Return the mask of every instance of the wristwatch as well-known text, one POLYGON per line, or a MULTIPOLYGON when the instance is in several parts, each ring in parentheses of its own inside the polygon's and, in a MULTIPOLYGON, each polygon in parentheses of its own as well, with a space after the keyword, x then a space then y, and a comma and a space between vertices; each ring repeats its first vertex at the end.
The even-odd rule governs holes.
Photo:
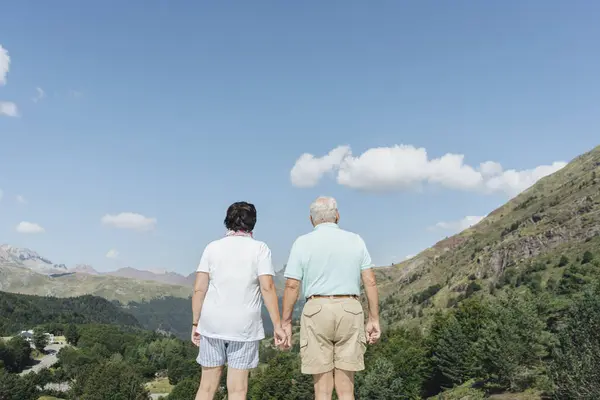
POLYGON ((196 323, 192 323, 192 326, 197 327, 198 325, 197 321, 196 323))

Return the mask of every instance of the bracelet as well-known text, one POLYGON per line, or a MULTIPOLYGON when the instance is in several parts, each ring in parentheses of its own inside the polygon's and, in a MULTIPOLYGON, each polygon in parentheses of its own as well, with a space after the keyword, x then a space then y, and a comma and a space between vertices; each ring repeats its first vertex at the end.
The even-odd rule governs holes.
POLYGON ((196 323, 192 323, 192 326, 197 327, 198 325, 197 321, 196 323))

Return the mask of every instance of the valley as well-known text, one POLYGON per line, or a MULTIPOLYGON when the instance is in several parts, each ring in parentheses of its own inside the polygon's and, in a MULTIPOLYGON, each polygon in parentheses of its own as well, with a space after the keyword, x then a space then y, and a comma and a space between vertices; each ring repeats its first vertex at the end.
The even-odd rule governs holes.
MULTIPOLYGON (((600 147, 596 147, 493 211, 479 223, 436 244, 403 263, 376 270, 381 294, 381 315, 385 328, 382 343, 368 348, 366 355, 368 370, 356 376, 356 398, 390 400, 400 398, 463 399, 508 398, 536 399, 549 398, 599 398, 600 386, 597 370, 600 351, 600 147)), ((33 324, 61 331, 74 324, 80 335, 76 349, 64 349, 58 354, 60 377, 76 381, 72 394, 119 389, 103 377, 127 380, 143 394, 157 376, 168 377, 169 400, 189 399, 196 387, 198 370, 193 360, 195 350, 188 345, 191 286, 171 284, 148 279, 150 272, 126 271, 117 276, 62 270, 26 248, 25 256, 14 258, 18 251, 4 247, 4 263, 0 265, 0 290, 54 297, 42 297, 0 293, 4 317, 0 322, 5 337, 33 324), (139 372, 126 372, 132 364, 143 365, 139 372), (77 294, 95 295, 73 298, 77 294), (78 372, 79 365, 89 367, 78 372)), ((311 381, 299 373, 298 342, 289 353, 276 351, 268 338, 261 345, 261 367, 251 376, 249 398, 257 400, 268 398, 312 399, 311 381), (280 385, 282 379, 291 385, 280 385)), ((18 342, 2 345, 18 352, 18 342)), ((0 379, 15 379, 12 374, 0 373, 0 379)), ((282 277, 275 279, 281 287, 282 277)))

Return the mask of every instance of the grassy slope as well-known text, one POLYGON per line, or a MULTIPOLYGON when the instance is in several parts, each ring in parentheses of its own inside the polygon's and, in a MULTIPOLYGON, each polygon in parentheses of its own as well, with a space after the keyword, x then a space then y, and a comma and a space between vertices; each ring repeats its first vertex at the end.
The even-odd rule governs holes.
POLYGON ((507 268, 521 269, 534 262, 542 261, 550 267, 543 273, 545 281, 551 276, 560 276, 563 268, 558 267, 557 261, 563 253, 574 259, 586 250, 600 247, 600 146, 579 157, 557 173, 542 179, 532 187, 493 212, 478 224, 454 236, 445 239, 411 259, 389 268, 381 268, 378 275, 384 306, 382 310, 382 318, 392 325, 416 325, 435 309, 447 307, 449 299, 457 297, 466 290, 470 281, 476 282, 485 290, 496 283, 507 268), (424 305, 415 305, 411 297, 433 285, 440 285, 441 289, 424 305))
POLYGON ((165 284, 151 281, 141 281, 109 276, 96 276, 84 274, 76 274, 54 278, 35 273, 25 268, 3 264, 0 268, 0 290, 2 291, 43 296, 70 297, 88 294, 102 297, 111 300, 118 300, 123 303, 146 300, 166 296, 170 296, 187 298, 191 293, 191 288, 181 286, 165 284))

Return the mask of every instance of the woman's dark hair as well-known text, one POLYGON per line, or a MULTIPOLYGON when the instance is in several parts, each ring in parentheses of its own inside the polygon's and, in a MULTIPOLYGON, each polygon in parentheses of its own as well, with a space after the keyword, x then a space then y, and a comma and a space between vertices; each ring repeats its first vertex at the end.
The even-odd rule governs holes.
POLYGON ((251 232, 255 226, 257 218, 257 214, 255 206, 253 204, 245 202, 236 202, 229 206, 224 222, 227 229, 233 231, 242 231, 251 232))

